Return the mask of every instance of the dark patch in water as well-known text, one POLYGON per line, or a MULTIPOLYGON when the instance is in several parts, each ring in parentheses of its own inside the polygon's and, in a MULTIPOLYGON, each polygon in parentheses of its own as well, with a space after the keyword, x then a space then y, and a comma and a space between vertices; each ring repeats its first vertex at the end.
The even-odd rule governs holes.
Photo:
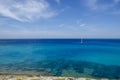
POLYGON ((63 59, 58 59, 60 60, 48 60, 44 61, 32 62, 32 60, 27 60, 23 62, 19 63, 12 64, 0 65, 0 69, 3 69, 4 66, 4 72, 5 70, 8 71, 6 70, 16 71, 16 72, 20 70, 24 72, 25 71, 43 72, 50 74, 53 74, 55 76, 65 76, 67 75, 63 75, 63 72, 68 72, 68 73, 67 73, 69 77, 69 74, 71 74, 72 74, 72 72, 75 72, 74 73, 74 75, 71 76, 76 77, 88 77, 103 78, 117 79, 120 78, 120 66, 109 66, 101 64, 88 62, 78 61, 67 60, 63 59), (71 69, 71 72, 71 73, 70 73, 69 72, 71 69), (75 74, 76 72, 78 74, 75 74), (74 76, 77 75, 79 76, 74 76), (75 70, 73 71, 72 70, 75 70), (79 74, 81 75, 78 75, 79 74))

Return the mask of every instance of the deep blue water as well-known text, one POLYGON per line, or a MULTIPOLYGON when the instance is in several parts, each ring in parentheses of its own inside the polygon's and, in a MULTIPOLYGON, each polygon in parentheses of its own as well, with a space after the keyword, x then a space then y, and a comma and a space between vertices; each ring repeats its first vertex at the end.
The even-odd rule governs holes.
POLYGON ((0 64, 8 64, 21 63, 29 60, 34 63, 36 62, 49 60, 50 61, 54 61, 54 60, 58 62, 62 59, 66 60, 77 61, 82 61, 100 64, 111 66, 111 65, 120 66, 120 39, 83 39, 83 43, 81 45, 81 40, 79 39, 1 39, 0 42, 0 64))
POLYGON ((12 40, 12 39, 6 40, 2 39, 1 41, 0 39, 0 62, 3 63, 15 62, 20 61, 18 62, 23 61, 27 59, 39 60, 54 59, 59 59, 61 58, 73 60, 78 60, 94 62, 110 65, 120 65, 120 40, 118 39, 84 39, 82 45, 80 39, 16 39, 12 40))

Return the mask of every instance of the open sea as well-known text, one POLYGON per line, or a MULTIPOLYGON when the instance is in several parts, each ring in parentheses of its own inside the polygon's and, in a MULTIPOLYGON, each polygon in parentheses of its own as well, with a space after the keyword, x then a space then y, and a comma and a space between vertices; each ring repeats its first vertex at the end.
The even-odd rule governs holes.
POLYGON ((52 75, 57 76, 82 77, 80 76, 85 77, 106 78, 116 78, 116 79, 120 78, 120 39, 82 39, 82 43, 81 44, 81 39, 0 39, 0 72, 11 72, 9 71, 16 72, 23 71, 44 72, 44 74, 52 75))

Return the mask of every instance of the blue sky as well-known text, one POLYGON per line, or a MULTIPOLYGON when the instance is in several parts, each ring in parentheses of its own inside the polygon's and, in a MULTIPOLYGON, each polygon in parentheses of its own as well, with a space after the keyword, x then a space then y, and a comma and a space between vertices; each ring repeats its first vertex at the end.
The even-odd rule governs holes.
POLYGON ((0 0, 0 38, 120 38, 120 0, 0 0))

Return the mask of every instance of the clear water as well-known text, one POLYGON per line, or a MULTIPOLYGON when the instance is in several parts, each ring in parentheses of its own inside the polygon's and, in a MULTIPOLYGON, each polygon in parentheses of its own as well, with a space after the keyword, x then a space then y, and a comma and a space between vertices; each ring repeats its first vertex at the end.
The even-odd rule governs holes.
MULTIPOLYGON (((93 63, 97 64, 109 66, 114 66, 112 65, 119 67, 120 65, 120 40, 118 39, 84 39, 82 45, 80 39, 26 39, 22 39, 6 40, 2 40, 4 39, 0 40, 0 62, 1 66, 3 64, 9 65, 8 64, 20 63, 22 64, 23 62, 27 64, 26 60, 27 61, 31 62, 31 64, 34 64, 35 62, 46 61, 57 61, 59 64, 59 61, 64 60, 69 61, 80 62, 78 61, 86 62, 90 62, 92 65, 93 63)), ((50 71, 53 72, 53 71, 54 70, 50 71)), ((56 68, 55 66, 54 69, 56 68)), ((22 67, 24 67, 23 65, 22 67)), ((57 75, 57 72, 56 73, 57 75)))

